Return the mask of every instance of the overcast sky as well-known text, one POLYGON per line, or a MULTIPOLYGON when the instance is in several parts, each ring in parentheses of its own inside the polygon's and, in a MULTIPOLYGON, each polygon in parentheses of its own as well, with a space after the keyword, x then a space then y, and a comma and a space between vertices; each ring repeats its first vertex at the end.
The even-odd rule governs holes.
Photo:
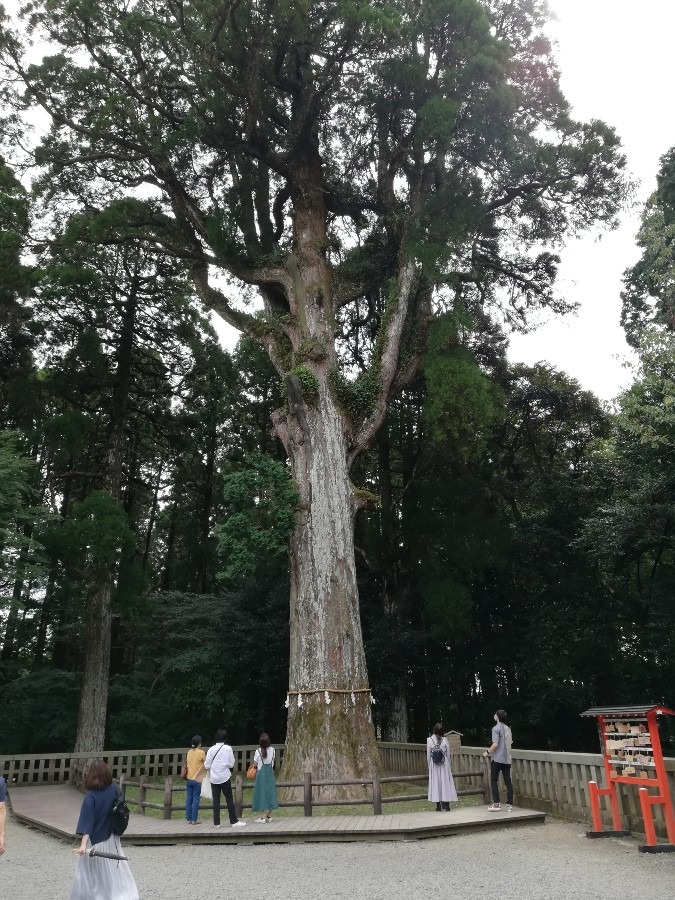
MULTIPOLYGON (((550 34, 557 40, 562 89, 580 119, 600 118, 615 127, 622 140, 631 171, 641 182, 638 195, 641 204, 654 189, 660 156, 675 144, 675 117, 673 107, 672 43, 675 32, 675 0, 549 0, 549 5, 559 20, 550 26, 550 34)), ((623 215, 620 229, 574 241, 563 251, 559 285, 568 298, 582 303, 578 316, 559 318, 549 316, 546 324, 527 336, 512 336, 510 358, 529 363, 544 359, 578 379, 583 386, 610 401, 632 378, 621 362, 630 354, 619 325, 621 274, 639 258, 634 238, 639 224, 639 209, 623 215)))

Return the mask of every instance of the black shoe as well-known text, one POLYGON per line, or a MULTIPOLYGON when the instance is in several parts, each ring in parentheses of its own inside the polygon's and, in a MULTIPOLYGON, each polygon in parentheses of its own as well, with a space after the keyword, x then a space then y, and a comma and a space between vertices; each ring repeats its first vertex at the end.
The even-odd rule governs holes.
POLYGON ((442 811, 441 803, 439 802, 437 803, 436 804, 436 811, 442 811))

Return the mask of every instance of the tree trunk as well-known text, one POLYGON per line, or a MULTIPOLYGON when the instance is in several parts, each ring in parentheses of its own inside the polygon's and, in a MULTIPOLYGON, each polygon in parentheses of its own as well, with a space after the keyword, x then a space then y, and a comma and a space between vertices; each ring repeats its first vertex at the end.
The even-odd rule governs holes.
MULTIPOLYGON (((84 665, 74 752, 97 752, 104 749, 110 665, 112 614, 112 600, 119 559, 101 574, 89 603, 85 639, 84 665)), ((126 446, 126 428, 137 305, 137 296, 133 284, 125 304, 113 385, 105 482, 106 491, 114 502, 121 503, 123 483, 123 463, 126 446)))
MULTIPOLYGON (((292 474, 300 496, 300 509, 290 548, 291 571, 289 700, 284 779, 301 782, 304 771, 310 770, 315 780, 359 779, 374 771, 378 760, 360 618, 354 551, 354 521, 357 505, 349 474, 347 436, 351 423, 338 407, 331 391, 330 373, 336 366, 330 280, 325 258, 326 235, 324 199, 316 167, 311 165, 297 174, 294 198, 294 253, 288 268, 294 285, 290 307, 297 324, 292 340, 296 360, 304 369, 286 374, 288 409, 274 415, 275 426, 290 458, 292 474)), ((341 787, 324 789, 323 796, 337 797, 362 790, 341 787)))
MULTIPOLYGON (((392 634, 398 631, 402 616, 400 605, 399 569, 400 565, 398 549, 395 540, 395 534, 397 525, 391 467, 391 452, 389 428, 389 421, 386 420, 377 436, 378 456, 378 478, 380 493, 380 524, 382 581, 384 626, 387 632, 392 634)), ((402 677, 397 680, 391 704, 385 721, 384 740, 394 742, 408 742, 408 720, 406 680, 402 677)), ((406 666, 407 662, 404 658, 401 662, 406 666)))
POLYGON ((317 407, 306 407, 308 428, 289 442, 293 476, 301 496, 301 513, 291 541, 291 578, 289 708, 284 778, 296 781, 308 768, 317 780, 360 778, 369 774, 377 763, 377 756, 368 679, 358 603, 353 534, 355 507, 346 461, 345 439, 340 416, 324 383, 317 407), (326 703, 326 690, 331 703, 326 703))
POLYGON ((405 681, 401 678, 396 686, 396 690, 393 698, 392 705, 391 714, 388 720, 384 739, 388 741, 404 743, 408 741, 409 728, 408 721, 407 695, 405 681))
POLYGON ((74 753, 103 751, 105 744, 105 731, 109 678, 110 650, 111 640, 113 573, 109 573, 94 594, 89 604, 85 640, 85 654, 76 738, 74 748, 74 753))

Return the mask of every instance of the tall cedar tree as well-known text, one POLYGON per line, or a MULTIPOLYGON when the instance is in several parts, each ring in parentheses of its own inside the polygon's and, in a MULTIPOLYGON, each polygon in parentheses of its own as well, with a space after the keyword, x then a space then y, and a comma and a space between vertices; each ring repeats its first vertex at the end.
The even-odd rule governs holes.
POLYGON ((26 13, 30 34, 57 45, 58 53, 30 66, 19 38, 6 30, 0 34, 1 59, 23 89, 25 104, 42 106, 52 118, 52 131, 39 147, 43 188, 98 207, 118 196, 128 227, 189 262, 195 289, 208 307, 262 344, 285 382, 288 404, 274 415, 275 430, 287 451, 300 499, 291 548, 291 607, 290 690, 304 693, 304 705, 292 694, 287 733, 286 775, 294 780, 308 765, 320 779, 353 777, 371 771, 376 756, 355 576, 353 526, 356 512, 369 498, 350 481, 350 469, 375 438, 391 399, 417 373, 435 298, 488 304, 499 296, 518 319, 532 306, 556 304, 551 289, 558 259, 548 250, 570 230, 611 221, 625 188, 616 134, 602 123, 575 123, 561 93, 549 43, 542 32, 547 13, 543 0, 339 0, 335 2, 134 0, 35 0, 26 13), (257 290, 266 311, 261 321, 241 303, 235 285, 257 290), (347 691, 325 704, 323 690, 347 691), (123 196, 142 185, 144 201, 123 196))

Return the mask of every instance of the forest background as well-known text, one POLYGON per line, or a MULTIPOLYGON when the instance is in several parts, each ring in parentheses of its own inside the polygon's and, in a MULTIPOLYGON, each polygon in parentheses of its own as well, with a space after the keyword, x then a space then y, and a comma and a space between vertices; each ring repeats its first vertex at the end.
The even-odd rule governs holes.
MULTIPOLYGON (((36 244, 32 235, 45 193, 28 194, 9 158, 0 165, 0 547, 0 753, 66 751, 74 742, 91 587, 114 571, 111 678, 106 744, 109 748, 177 746, 226 724, 232 743, 255 741, 261 728, 283 741, 288 680, 288 538, 295 513, 295 497, 280 442, 272 435, 271 414, 285 403, 283 387, 266 354, 248 337, 230 353, 221 348, 181 264, 134 241, 99 245, 83 218, 60 212, 58 240, 36 244), (117 478, 123 502, 113 503, 105 486, 117 478), (109 467, 113 442, 121 451, 118 470, 109 467)), ((644 255, 625 277, 624 326, 641 359, 634 383, 611 411, 564 373, 545 365, 528 367, 507 362, 504 326, 497 316, 447 311, 432 326, 423 370, 391 405, 375 445, 359 460, 356 481, 379 499, 376 507, 358 513, 356 537, 361 612, 378 735, 385 740, 423 740, 436 720, 462 732, 466 743, 485 744, 493 710, 508 709, 520 748, 594 750, 596 734, 577 714, 594 703, 671 702, 675 671, 675 403, 672 276, 675 229, 675 156, 666 155, 638 239, 644 255)))

